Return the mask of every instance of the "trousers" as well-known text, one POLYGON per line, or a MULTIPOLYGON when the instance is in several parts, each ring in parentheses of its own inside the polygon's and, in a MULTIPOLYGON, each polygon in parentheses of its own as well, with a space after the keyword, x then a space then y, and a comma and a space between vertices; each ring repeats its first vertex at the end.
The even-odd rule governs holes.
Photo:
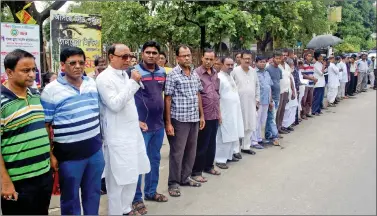
POLYGON ((310 87, 306 86, 305 88, 305 92, 301 102, 302 108, 302 113, 300 113, 304 116, 309 114, 312 107, 313 97, 314 87, 310 87))
POLYGON ((266 125, 265 130, 265 138, 268 139, 276 139, 279 137, 276 122, 276 115, 279 105, 279 100, 274 100, 274 107, 272 110, 268 110, 267 117, 266 125))
POLYGON ((268 104, 266 105, 260 105, 258 110, 257 113, 257 127, 255 131, 253 131, 251 139, 252 139, 251 142, 252 145, 258 144, 258 142, 261 142, 263 138, 262 137, 262 131, 263 127, 265 127, 267 119, 268 109, 269 109, 269 105, 268 104))
POLYGON ((280 100, 278 110, 276 117, 277 127, 278 131, 281 130, 282 124, 283 122, 285 109, 286 105, 289 101, 288 94, 289 96, 288 92, 285 92, 280 95, 280 100))

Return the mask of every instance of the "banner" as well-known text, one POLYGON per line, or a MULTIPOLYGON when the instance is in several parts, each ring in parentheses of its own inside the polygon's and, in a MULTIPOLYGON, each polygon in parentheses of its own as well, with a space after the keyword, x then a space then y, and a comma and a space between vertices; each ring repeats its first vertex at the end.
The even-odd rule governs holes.
POLYGON ((342 14, 342 7, 340 6, 338 7, 333 7, 329 9, 328 18, 329 21, 332 22, 341 22, 342 14))
POLYGON ((37 25, 24 24, 8 23, 1 23, 1 82, 3 83, 7 80, 7 76, 5 72, 4 63, 4 59, 7 54, 12 51, 16 49, 21 49, 29 52, 34 55, 37 69, 36 80, 37 86, 40 87, 41 83, 41 75, 40 71, 41 67, 40 56, 40 47, 39 26, 37 25))
POLYGON ((95 71, 94 62, 95 58, 102 56, 101 31, 101 17, 98 15, 93 15, 73 13, 65 13, 58 11, 51 10, 50 21, 51 48, 52 68, 53 72, 57 72, 60 71, 60 51, 66 47, 79 47, 85 52, 86 58, 86 64, 85 71, 88 76, 95 71))
POLYGON ((33 2, 31 2, 26 5, 25 5, 23 9, 16 13, 17 18, 19 19, 21 23, 28 24, 36 24, 36 20, 25 10, 30 7, 33 2))

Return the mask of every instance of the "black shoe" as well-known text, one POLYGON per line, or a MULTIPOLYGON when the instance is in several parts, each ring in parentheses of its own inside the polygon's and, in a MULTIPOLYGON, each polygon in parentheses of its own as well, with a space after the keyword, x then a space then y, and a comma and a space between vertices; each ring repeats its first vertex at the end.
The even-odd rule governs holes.
POLYGON ((242 155, 239 153, 235 153, 237 154, 233 154, 233 157, 240 160, 241 158, 242 160, 242 155))
POLYGON ((288 134, 290 132, 285 131, 282 129, 278 130, 278 133, 281 134, 288 134))
POLYGON ((287 131, 294 131, 294 128, 291 126, 285 129, 289 130, 287 131))
POLYGON ((290 133, 291 131, 284 127, 282 127, 281 130, 286 132, 290 133))
POLYGON ((232 160, 227 160, 230 162, 238 162, 240 160, 238 158, 234 157, 234 156, 233 154, 232 160))
POLYGON ((315 117, 313 115, 307 114, 306 117, 310 118, 315 117))
POLYGON ((250 149, 245 150, 241 149, 241 152, 244 153, 254 155, 256 154, 256 152, 250 149))

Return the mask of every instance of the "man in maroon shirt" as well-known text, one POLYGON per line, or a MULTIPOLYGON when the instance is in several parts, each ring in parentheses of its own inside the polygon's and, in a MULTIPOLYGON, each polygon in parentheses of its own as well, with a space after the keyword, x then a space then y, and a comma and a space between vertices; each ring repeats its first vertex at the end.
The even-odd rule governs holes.
POLYGON ((201 97, 205 121, 205 127, 199 131, 197 145, 196 157, 192 173, 193 179, 199 182, 205 182, 208 180, 202 176, 202 171, 214 175, 220 175, 219 171, 215 170, 213 164, 216 151, 216 137, 219 121, 221 124, 220 109, 220 102, 219 89, 220 81, 218 77, 217 72, 213 67, 216 56, 214 51, 209 49, 204 51, 202 59, 202 65, 194 70, 200 78, 203 87, 203 91, 201 91, 201 97))

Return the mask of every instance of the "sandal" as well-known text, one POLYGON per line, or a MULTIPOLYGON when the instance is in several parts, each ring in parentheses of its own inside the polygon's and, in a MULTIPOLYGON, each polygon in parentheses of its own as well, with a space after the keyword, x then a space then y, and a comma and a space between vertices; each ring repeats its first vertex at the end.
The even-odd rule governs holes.
MULTIPOLYGON (((144 215, 148 213, 146 212, 148 212, 146 207, 143 202, 144 201, 140 201, 133 203, 132 206, 135 212, 136 210, 140 215, 144 215)), ((130 214, 132 212, 131 210, 130 214)))
POLYGON ((196 187, 201 187, 201 183, 200 183, 196 181, 190 177, 188 177, 185 182, 181 183, 181 186, 185 186, 196 187))
POLYGON ((227 163, 215 163, 215 165, 221 169, 228 169, 229 167, 225 164, 227 163))
POLYGON ((218 171, 213 168, 207 171, 203 171, 206 173, 213 175, 221 175, 221 172, 218 171))
POLYGON ((139 212, 135 210, 132 210, 128 213, 122 214, 125 215, 140 215, 140 213, 139 212))
POLYGON ((151 201, 162 202, 167 202, 168 200, 168 198, 162 194, 160 194, 156 192, 152 197, 149 197, 145 196, 145 200, 151 201))
POLYGON ((192 180, 193 179, 198 182, 203 183, 207 182, 208 180, 202 176, 192 176, 192 180))
POLYGON ((169 195, 173 197, 177 197, 181 196, 180 189, 177 187, 169 187, 168 190, 169 195))

